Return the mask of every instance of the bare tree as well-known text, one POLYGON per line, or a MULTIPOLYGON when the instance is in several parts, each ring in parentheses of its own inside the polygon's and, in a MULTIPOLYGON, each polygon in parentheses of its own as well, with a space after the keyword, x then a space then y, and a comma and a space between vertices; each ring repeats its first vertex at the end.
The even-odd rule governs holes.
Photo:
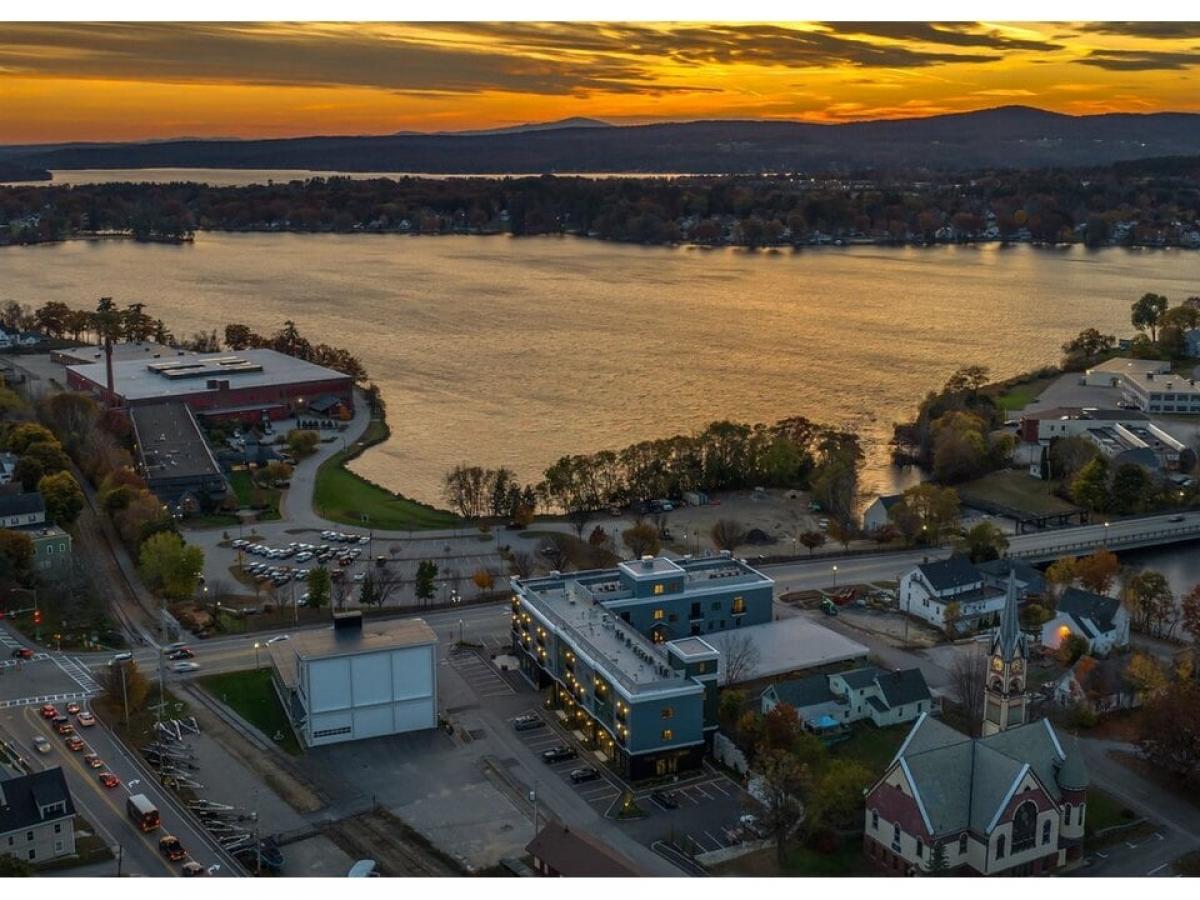
POLYGON ((352 592, 350 583, 344 578, 332 579, 331 588, 331 598, 337 610, 344 610, 346 603, 352 592))
POLYGON ((562 535, 550 535, 543 544, 540 551, 541 556, 545 563, 553 570, 563 572, 567 570, 570 564, 570 556, 568 548, 568 542, 562 535))
POLYGON ((972 644, 967 651, 958 654, 950 668, 951 684, 957 695, 959 704, 973 731, 980 726, 982 720, 984 696, 987 672, 987 656, 978 644, 972 644))
POLYGON ((720 637, 710 640, 717 646, 723 661, 724 671, 722 680, 724 685, 736 684, 750 679, 761 657, 757 646, 749 633, 724 632, 720 637))
POLYGON ((533 572, 535 562, 532 555, 523 551, 514 551, 509 554, 507 559, 510 571, 514 575, 520 578, 527 578, 531 576, 533 572))
POLYGON ((732 553, 739 546, 745 542, 747 534, 746 530, 742 524, 735 520, 725 518, 717 521, 712 527, 711 536, 716 547, 720 550, 727 550, 732 553))
POLYGON ((400 574, 393 564, 389 562, 376 567, 375 580, 376 597, 380 606, 385 605, 402 590, 404 581, 400 574))

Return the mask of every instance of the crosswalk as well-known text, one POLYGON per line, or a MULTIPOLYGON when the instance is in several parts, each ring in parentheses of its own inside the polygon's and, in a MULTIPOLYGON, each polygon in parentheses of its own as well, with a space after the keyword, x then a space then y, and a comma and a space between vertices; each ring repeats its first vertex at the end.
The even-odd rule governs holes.
POLYGON ((17 649, 25 645, 16 638, 5 627, 0 627, 0 645, 2 645, 10 651, 17 649))
POLYGON ((8 659, 0 660, 0 670, 11 668, 17 668, 31 663, 49 659, 49 655, 45 653, 38 653, 26 660, 18 659, 8 659))
POLYGON ((58 703, 75 700, 87 700, 93 693, 77 692, 69 692, 4 700, 0 700, 0 709, 6 709, 18 707, 58 703))
POLYGON ((54 660, 60 669, 87 693, 97 693, 102 689, 92 676, 90 671, 79 659, 65 656, 55 656, 54 660))

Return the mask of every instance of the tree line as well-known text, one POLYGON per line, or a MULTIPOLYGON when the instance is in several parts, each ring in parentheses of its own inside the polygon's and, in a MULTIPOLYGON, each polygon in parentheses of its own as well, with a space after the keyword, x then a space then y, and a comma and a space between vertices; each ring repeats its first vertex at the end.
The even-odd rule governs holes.
POLYGON ((122 232, 146 240, 184 240, 197 230, 415 233, 508 233, 515 236, 572 233, 629 242, 764 245, 801 244, 824 238, 864 238, 882 242, 942 242, 998 240, 1192 246, 1200 212, 1200 159, 1189 160, 1184 175, 1175 167, 1162 170, 1113 166, 1023 171, 985 170, 963 178, 922 180, 903 172, 856 180, 785 175, 597 179, 573 177, 351 179, 336 177, 225 187, 186 182, 0 187, 0 242, 37 242, 96 232, 122 232))

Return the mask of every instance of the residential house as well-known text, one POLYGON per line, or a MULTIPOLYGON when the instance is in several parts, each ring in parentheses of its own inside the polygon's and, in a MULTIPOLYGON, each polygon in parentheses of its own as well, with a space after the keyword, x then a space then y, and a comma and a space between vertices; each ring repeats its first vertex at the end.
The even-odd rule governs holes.
POLYGON ((1046 587, 1043 574, 1035 567, 1026 561, 1017 559, 1003 558, 976 564, 985 585, 1000 590, 1006 590, 1010 576, 1014 576, 1018 593, 1022 599, 1039 598, 1044 595, 1046 587))
POLYGON ((890 524, 890 510, 903 499, 901 493, 892 495, 880 495, 867 507, 863 514, 863 530, 869 533, 886 525, 890 524))
POLYGON ((0 453, 0 485, 8 484, 12 483, 15 470, 18 459, 16 455, 8 452, 0 453))
POLYGON ((1098 659, 1091 656, 1083 656, 1054 683, 1053 699, 1056 704, 1066 707, 1084 706, 1097 715, 1119 710, 1130 709, 1140 705, 1142 698, 1126 676, 1127 660, 1121 657, 1098 659))
POLYGON ((46 521, 44 500, 39 492, 0 492, 0 527, 14 529, 32 526, 43 525, 46 521))
POLYGON ((9 855, 35 865, 63 857, 73 856, 75 852, 74 827, 75 810, 70 792, 61 768, 56 767, 0 781, 0 855, 9 855))
POLYGON ((844 672, 819 675, 772 685, 763 692, 760 701, 764 715, 781 703, 794 707, 804 728, 815 733, 826 733, 838 730, 853 722, 869 720, 876 726, 882 727, 916 719, 919 715, 933 711, 934 701, 922 672, 917 668, 889 671, 869 666, 844 672))
POLYGON ((1005 591, 985 583, 983 574, 966 556, 954 556, 946 560, 919 564, 901 577, 899 589, 899 603, 901 610, 942 629, 948 628, 946 611, 950 604, 956 604, 957 616, 954 626, 955 630, 962 631, 981 625, 986 626, 996 619, 1004 605, 1005 591))
POLYGON ((604 877, 637 877, 645 874, 631 861, 588 833, 572 829, 553 820, 544 826, 525 848, 532 857, 534 869, 542 876, 591 878, 604 877))
POLYGON ((73 564, 73 546, 70 534, 57 526, 46 524, 17 529, 29 537, 33 546, 32 568, 39 578, 48 582, 60 581, 71 573, 73 564))
POLYGON ((1041 639, 1043 646, 1056 650, 1066 638, 1073 634, 1083 637, 1088 643, 1088 653, 1094 656, 1104 656, 1116 649, 1127 647, 1130 639, 1130 617, 1120 600, 1073 587, 1066 590, 1058 602, 1055 616, 1042 625, 1041 639))

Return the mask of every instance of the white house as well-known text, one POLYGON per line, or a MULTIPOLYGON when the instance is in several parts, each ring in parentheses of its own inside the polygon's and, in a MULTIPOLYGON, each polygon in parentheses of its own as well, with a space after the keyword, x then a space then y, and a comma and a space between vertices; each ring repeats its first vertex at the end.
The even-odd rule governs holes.
POLYGON ((780 703, 793 706, 806 729, 819 733, 838 729, 852 722, 868 719, 876 726, 881 727, 913 720, 923 713, 931 712, 935 704, 922 672, 916 668, 888 672, 871 666, 838 673, 817 675, 797 680, 781 682, 770 686, 761 694, 760 703, 764 715, 780 703))
POLYGON ((1056 704, 1066 707, 1084 706, 1098 715, 1114 711, 1133 708, 1141 704, 1141 699, 1135 687, 1130 683, 1125 674, 1128 663, 1125 658, 1117 657, 1099 660, 1090 656, 1083 656, 1054 683, 1053 699, 1056 704))
POLYGON ((335 613, 333 628, 298 634, 270 646, 276 688, 297 734, 309 747, 437 727, 437 636, 422 619, 363 624, 361 612, 335 613))
POLYGON ((0 454, 0 485, 11 483, 18 459, 13 453, 4 452, 0 454))
POLYGON ((1120 600, 1075 588, 1068 588, 1058 602, 1055 616, 1043 624, 1041 639, 1043 645, 1051 649, 1057 649, 1064 639, 1073 634, 1083 637, 1088 643, 1088 653, 1094 656, 1105 656, 1113 650, 1129 646, 1130 617, 1120 600))
POLYGON ((993 618, 997 618, 1005 603, 1005 591, 986 583, 983 573, 964 556, 954 556, 947 560, 920 564, 901 577, 899 587, 899 603, 901 610, 922 619, 939 628, 946 628, 946 608, 951 602, 958 605, 957 628, 972 627, 978 624, 988 625, 993 618))
POLYGON ((890 524, 889 512, 902 498, 901 494, 893 495, 880 495, 865 509, 863 516, 863 530, 868 533, 884 526, 890 524))

